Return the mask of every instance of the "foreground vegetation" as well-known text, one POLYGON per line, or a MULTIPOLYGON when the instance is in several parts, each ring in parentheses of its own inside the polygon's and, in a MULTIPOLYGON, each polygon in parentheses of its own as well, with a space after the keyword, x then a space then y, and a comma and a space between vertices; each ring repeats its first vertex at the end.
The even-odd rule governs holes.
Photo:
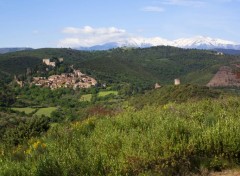
POLYGON ((194 86, 187 85, 180 87, 169 87, 169 102, 165 99, 159 100, 151 98, 165 93, 167 88, 150 92, 150 96, 136 97, 137 100, 141 99, 146 103, 148 98, 148 103, 141 107, 132 105, 128 103, 123 104, 123 109, 116 114, 108 113, 96 113, 88 118, 51 125, 51 120, 47 118, 38 118, 34 121, 29 120, 17 128, 17 133, 11 130, 6 132, 0 145, 0 175, 137 175, 141 174, 148 175, 173 175, 206 174, 208 170, 219 171, 227 168, 238 167, 240 160, 240 114, 239 116, 240 107, 239 98, 224 94, 220 96, 215 91, 201 88, 195 87, 194 97, 187 99, 182 95, 183 101, 173 101, 172 94, 177 91, 180 95, 189 92, 194 86), (205 94, 201 94, 204 90, 205 94))

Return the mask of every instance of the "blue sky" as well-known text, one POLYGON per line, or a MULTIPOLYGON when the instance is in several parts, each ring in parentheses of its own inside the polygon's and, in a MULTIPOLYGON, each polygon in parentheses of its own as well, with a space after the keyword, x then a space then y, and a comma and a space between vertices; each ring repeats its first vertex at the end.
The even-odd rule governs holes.
POLYGON ((240 44, 240 0, 117 0, 22 0, 0 0, 0 47, 31 47, 35 48, 46 47, 73 47, 81 45, 86 46, 96 44, 101 44, 110 41, 114 41, 131 37, 140 37, 144 38, 155 37, 159 37, 170 40, 192 37, 201 35, 233 41, 240 44))

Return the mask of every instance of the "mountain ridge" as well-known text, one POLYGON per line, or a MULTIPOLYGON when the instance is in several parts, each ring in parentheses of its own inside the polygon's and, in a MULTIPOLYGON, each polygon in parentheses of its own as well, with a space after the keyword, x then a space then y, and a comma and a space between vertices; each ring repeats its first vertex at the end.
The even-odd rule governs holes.
POLYGON ((113 42, 109 42, 97 45, 90 46, 88 47, 84 46, 86 47, 79 46, 81 47, 77 47, 74 49, 83 50, 106 50, 119 47, 128 47, 143 48, 155 46, 170 46, 182 48, 199 49, 229 49, 240 50, 240 44, 238 44, 234 42, 221 39, 214 38, 201 36, 195 36, 197 37, 187 38, 183 38, 175 40, 167 40, 159 37, 149 38, 145 38, 139 37, 126 39, 113 42))
POLYGON ((3 54, 13 52, 20 51, 29 50, 33 50, 33 48, 25 47, 3 47, 5 48, 0 48, 0 54, 3 54))

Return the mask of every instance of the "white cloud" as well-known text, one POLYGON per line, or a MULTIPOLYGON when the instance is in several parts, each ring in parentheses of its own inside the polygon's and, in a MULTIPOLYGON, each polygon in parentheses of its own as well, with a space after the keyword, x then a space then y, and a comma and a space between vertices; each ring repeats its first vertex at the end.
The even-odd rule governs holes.
POLYGON ((114 27, 104 28, 94 28, 90 26, 85 26, 82 28, 68 27, 64 28, 62 32, 68 34, 102 34, 100 35, 109 34, 119 34, 127 32, 123 29, 119 29, 114 27))
POLYGON ((200 7, 205 5, 206 3, 205 1, 201 0, 166 0, 161 3, 167 5, 183 6, 187 6, 200 7))
POLYGON ((110 41, 112 42, 122 40, 128 37, 129 35, 124 29, 120 29, 115 27, 110 27, 104 28, 106 27, 100 28, 94 28, 90 26, 84 26, 83 28, 67 27, 61 31, 69 36, 64 39, 60 40, 58 43, 58 47, 76 47, 81 46, 86 47, 94 45, 102 44, 106 43, 110 41))
POLYGON ((165 11, 164 8, 157 6, 147 6, 142 9, 140 10, 147 12, 164 12, 165 11))

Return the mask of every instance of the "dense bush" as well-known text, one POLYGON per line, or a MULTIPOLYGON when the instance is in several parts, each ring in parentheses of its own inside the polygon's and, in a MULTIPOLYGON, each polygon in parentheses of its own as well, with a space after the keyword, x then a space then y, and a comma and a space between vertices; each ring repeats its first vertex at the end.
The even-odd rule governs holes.
POLYGON ((16 99, 14 91, 8 86, 4 84, 1 85, 1 82, 0 84, 0 107, 7 107, 13 104, 14 102, 15 104, 16 99))
POLYGON ((150 175, 188 175, 191 173, 200 173, 204 170, 221 170, 239 164, 240 158, 240 125, 239 127, 240 119, 239 114, 240 106, 238 98, 231 98, 223 100, 219 99, 213 100, 201 100, 193 102, 186 102, 181 104, 171 103, 161 106, 146 106, 143 110, 137 111, 127 108, 125 113, 119 114, 114 117, 94 118, 87 119, 82 122, 76 122, 68 124, 54 125, 43 137, 36 139, 32 142, 24 143, 11 150, 1 149, 3 154, 0 157, 0 175, 19 173, 19 175, 26 175, 24 168, 29 170, 27 175, 44 175, 50 174, 61 175, 137 175, 141 174, 150 175), (13 157, 17 152, 22 157, 20 162, 13 166, 16 162, 13 157))
POLYGON ((189 85, 168 86, 164 86, 158 89, 153 90, 149 91, 142 95, 138 95, 130 98, 129 103, 132 106, 139 109, 146 105, 154 105, 152 104, 158 105, 162 105, 171 102, 175 102, 180 103, 185 102, 191 100, 198 101, 196 100, 207 99, 214 99, 219 98, 222 94, 223 96, 223 92, 218 91, 207 87, 206 86, 202 86, 187 84, 189 85))
POLYGON ((23 123, 29 118, 31 117, 27 117, 25 114, 19 113, 14 113, 9 109, 4 108, 0 108, 0 139, 1 141, 5 133, 8 128, 14 128, 20 124, 21 123, 23 123))
POLYGON ((46 132, 49 128, 50 127, 49 124, 50 120, 49 118, 44 116, 40 117, 37 116, 30 119, 28 119, 24 122, 22 122, 17 126, 14 128, 7 128, 4 134, 3 139, 5 143, 11 146, 11 145, 15 145, 15 146, 24 142, 32 137, 40 136, 43 132, 46 132))

